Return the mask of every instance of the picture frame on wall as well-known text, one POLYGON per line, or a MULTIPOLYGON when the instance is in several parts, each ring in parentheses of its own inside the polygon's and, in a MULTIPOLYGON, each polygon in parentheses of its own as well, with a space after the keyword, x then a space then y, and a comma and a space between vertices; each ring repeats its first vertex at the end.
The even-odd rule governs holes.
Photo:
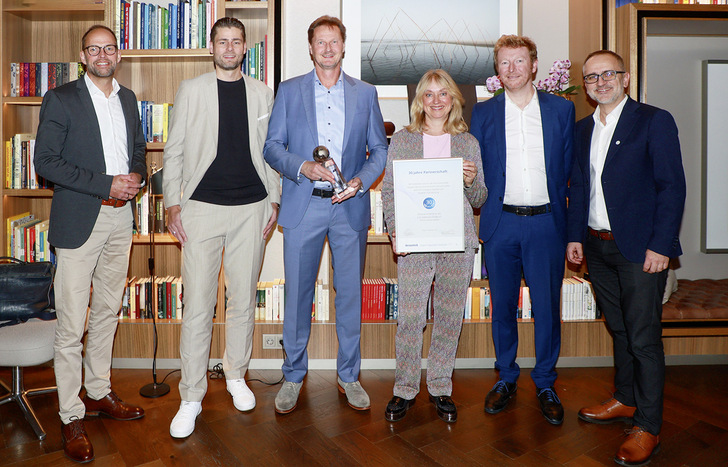
POLYGON ((433 68, 442 68, 449 72, 458 84, 484 85, 487 77, 492 75, 494 70, 492 50, 496 40, 503 34, 517 34, 519 30, 519 0, 461 0, 444 6, 439 0, 367 0, 341 0, 342 20, 347 27, 346 50, 342 68, 350 75, 377 86, 380 97, 407 98, 407 84, 417 83, 426 71, 433 68))

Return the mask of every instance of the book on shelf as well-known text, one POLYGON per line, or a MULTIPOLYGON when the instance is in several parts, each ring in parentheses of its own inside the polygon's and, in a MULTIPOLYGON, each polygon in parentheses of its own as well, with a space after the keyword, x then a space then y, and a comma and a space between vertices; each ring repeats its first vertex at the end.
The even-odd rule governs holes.
POLYGON ((14 62, 10 64, 10 97, 43 97, 49 89, 53 89, 83 76, 84 72, 81 62, 14 62))
POLYGON ((210 31, 216 19, 217 4, 219 0, 150 0, 146 1, 116 0, 114 4, 114 25, 120 48, 125 50, 136 49, 197 49, 206 48, 210 37, 210 31))
POLYGON ((21 133, 13 136, 5 145, 4 161, 5 165, 5 187, 11 189, 31 189, 48 188, 49 184, 46 180, 36 175, 34 164, 35 140, 35 135, 27 133, 21 133))
POLYGON ((183 287, 181 278, 173 276, 161 276, 152 281, 151 277, 134 277, 129 278, 125 287, 119 319, 151 319, 153 316, 158 319, 181 319, 183 315, 183 287))
POLYGON ((144 137, 147 142, 166 142, 167 138, 170 115, 173 105, 168 103, 156 104, 152 101, 137 101, 137 106, 141 120, 144 137))

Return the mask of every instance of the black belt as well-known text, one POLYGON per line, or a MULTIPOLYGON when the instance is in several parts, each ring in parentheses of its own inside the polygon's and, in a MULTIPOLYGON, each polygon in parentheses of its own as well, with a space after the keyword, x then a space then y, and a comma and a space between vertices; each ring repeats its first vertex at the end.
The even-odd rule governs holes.
POLYGON ((543 214, 547 213, 551 211, 551 207, 550 203, 538 206, 518 206, 508 205, 504 204, 502 210, 506 212, 515 214, 521 216, 531 216, 543 214))
POLYGON ((312 196, 315 196, 323 198, 332 198, 334 194, 334 190, 325 190, 317 188, 313 188, 312 196))

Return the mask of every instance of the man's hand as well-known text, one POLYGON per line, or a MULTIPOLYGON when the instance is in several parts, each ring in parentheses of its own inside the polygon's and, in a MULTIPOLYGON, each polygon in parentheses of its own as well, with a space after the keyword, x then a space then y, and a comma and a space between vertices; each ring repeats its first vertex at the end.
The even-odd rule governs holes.
POLYGON ((669 257, 662 255, 651 250, 647 249, 646 251, 645 260, 643 267, 643 271, 649 273, 656 273, 660 272, 664 270, 668 267, 669 263, 669 257))
POLYGON ((583 260, 583 247, 581 243, 577 242, 569 242, 567 245, 566 255, 568 261, 577 264, 581 264, 583 260))
POLYGON ((112 185, 110 190, 109 197, 121 200, 129 200, 135 197, 141 187, 141 178, 139 174, 134 173, 132 174, 114 175, 112 185))
POLYGON ((463 175, 464 185, 467 189, 471 187, 476 177, 477 173, 477 168, 475 163, 471 161, 463 160, 463 175))
POLYGON ((170 206, 167 210, 166 221, 168 230, 173 236, 178 239, 183 246, 187 240, 187 237, 181 221, 181 208, 178 204, 174 206, 170 206))
POLYGON ((276 223, 278 214, 279 207, 279 203, 271 203, 273 210, 271 215, 264 229, 263 234, 263 238, 266 239, 273 229, 276 223))
POLYGON ((333 184, 335 181, 333 174, 325 168, 320 164, 313 161, 307 161, 303 163, 301 169, 301 173, 306 177, 312 181, 327 181, 333 184))
POLYGON ((337 195, 332 196, 332 203, 340 203, 345 200, 354 196, 361 189, 362 185, 362 181, 357 177, 355 177, 347 183, 348 188, 337 195))

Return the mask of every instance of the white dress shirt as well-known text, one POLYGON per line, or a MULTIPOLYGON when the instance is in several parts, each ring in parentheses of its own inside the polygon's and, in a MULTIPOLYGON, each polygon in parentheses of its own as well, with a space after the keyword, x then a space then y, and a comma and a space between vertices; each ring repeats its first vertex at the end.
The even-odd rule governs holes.
POLYGON ((108 98, 91 80, 86 73, 83 77, 90 94, 97 118, 101 136, 107 175, 129 174, 129 161, 126 122, 118 93, 120 89, 118 82, 113 78, 113 89, 108 98))
MULTIPOLYGON (((590 156, 590 200, 588 226, 596 230, 611 230, 610 224, 605 201, 601 178, 608 151, 614 132, 622 111, 627 101, 626 95, 619 105, 605 117, 606 124, 602 124, 601 119, 600 107, 597 107, 593 115, 595 123, 591 139, 590 156)), ((620 144, 619 140, 614 144, 620 144)))
POLYGON ((547 184, 541 114, 537 93, 535 89, 532 98, 523 110, 511 100, 506 91, 505 96, 506 165, 506 179, 503 204, 519 206, 537 206, 549 203, 547 184))

